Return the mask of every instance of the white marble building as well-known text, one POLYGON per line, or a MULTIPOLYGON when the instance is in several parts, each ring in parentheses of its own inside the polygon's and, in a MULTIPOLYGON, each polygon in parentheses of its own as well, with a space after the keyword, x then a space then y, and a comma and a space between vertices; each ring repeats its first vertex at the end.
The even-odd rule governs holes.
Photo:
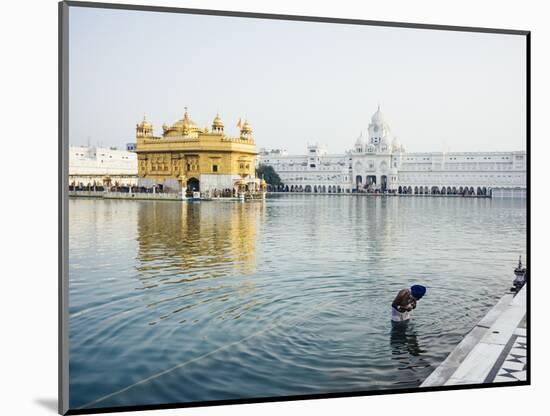
POLYGON ((308 146, 308 155, 293 156, 280 151, 260 152, 257 162, 273 166, 289 191, 318 192, 389 192, 413 194, 450 194, 487 195, 495 188, 526 188, 526 151, 502 152, 441 152, 407 153, 397 138, 393 134, 379 107, 370 120, 367 137, 360 135, 351 151, 342 154, 330 155, 320 146, 308 146))
POLYGON ((351 170, 351 157, 350 153, 340 154, 328 154, 326 148, 317 144, 308 145, 306 155, 289 155, 283 150, 274 150, 268 151, 262 148, 258 154, 257 163, 272 166, 279 175, 287 190, 291 192, 329 192, 334 193, 351 192, 352 187, 351 170))
POLYGON ((114 148, 106 148, 94 146, 69 146, 69 185, 74 186, 93 186, 114 185, 127 186, 137 185, 137 156, 135 153, 123 150, 118 150, 114 148))

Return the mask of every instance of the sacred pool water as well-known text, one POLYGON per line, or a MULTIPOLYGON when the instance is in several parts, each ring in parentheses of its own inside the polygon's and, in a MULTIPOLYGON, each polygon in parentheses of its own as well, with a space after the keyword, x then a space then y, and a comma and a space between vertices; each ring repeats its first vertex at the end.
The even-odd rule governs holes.
POLYGON ((216 202, 122 201, 95 199, 70 199, 69 206, 70 371, 70 408, 156 404, 417 387, 510 286, 518 256, 526 253, 526 201, 464 198, 286 195, 259 202, 216 202), (416 283, 429 287, 405 329, 394 329, 390 323, 390 305, 398 290, 416 283))

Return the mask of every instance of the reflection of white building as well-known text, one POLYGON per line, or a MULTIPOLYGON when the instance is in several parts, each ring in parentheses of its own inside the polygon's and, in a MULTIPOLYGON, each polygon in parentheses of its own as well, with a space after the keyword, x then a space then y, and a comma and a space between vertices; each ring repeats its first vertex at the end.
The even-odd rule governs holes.
POLYGON ((69 184, 76 186, 110 185, 137 185, 137 155, 132 152, 117 150, 113 148, 105 148, 93 146, 69 146, 69 184))
POLYGON ((275 169, 289 189, 307 192, 323 192, 323 186, 327 184, 327 192, 383 191, 387 190, 402 193, 424 194, 429 193, 449 193, 488 194, 492 188, 526 188, 526 151, 504 152, 447 152, 407 153, 397 138, 392 133, 379 108, 372 117, 368 129, 368 137, 360 136, 351 151, 340 155, 328 155, 317 146, 308 146, 308 156, 281 155, 273 152, 259 153, 259 163, 270 165, 275 169), (333 178, 336 188, 328 181, 327 177, 333 178))

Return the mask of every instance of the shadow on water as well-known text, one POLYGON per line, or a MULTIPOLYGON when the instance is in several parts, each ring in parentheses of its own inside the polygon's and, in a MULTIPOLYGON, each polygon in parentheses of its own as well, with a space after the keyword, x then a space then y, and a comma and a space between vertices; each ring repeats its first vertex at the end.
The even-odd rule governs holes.
POLYGON ((391 321, 392 327, 390 337, 390 345, 392 353, 395 357, 403 358, 407 356, 418 357, 427 351, 422 349, 418 342, 417 333, 415 329, 414 324, 407 321, 399 322, 391 321))
POLYGON ((390 346, 392 357, 397 363, 396 369, 401 373, 393 384, 407 386, 412 384, 419 385, 425 375, 426 368, 432 367, 427 356, 429 351, 421 346, 418 340, 417 332, 414 323, 408 321, 400 322, 395 322, 391 321, 390 346))

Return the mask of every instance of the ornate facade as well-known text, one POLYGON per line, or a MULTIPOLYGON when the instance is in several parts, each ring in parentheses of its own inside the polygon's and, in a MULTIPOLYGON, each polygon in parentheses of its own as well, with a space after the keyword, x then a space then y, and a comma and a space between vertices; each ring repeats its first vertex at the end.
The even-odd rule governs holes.
POLYGON ((329 155, 326 151, 319 153, 318 146, 313 147, 309 146, 307 155, 293 156, 280 151, 260 152, 259 163, 273 166, 285 184, 284 191, 348 193, 353 192, 392 192, 406 194, 453 194, 488 195, 494 188, 526 188, 526 151, 502 152, 441 152, 407 153, 397 138, 393 134, 379 107, 372 117, 368 126, 368 137, 360 135, 352 149, 343 154, 329 155))
POLYGON ((69 146, 69 186, 74 187, 109 186, 129 186, 136 185, 138 180, 137 171, 137 158, 135 153, 114 149, 116 148, 106 148, 94 146, 69 146))
POLYGON ((288 155, 286 151, 276 150, 269 151, 262 149, 259 154, 259 163, 272 166, 279 175, 285 185, 285 189, 289 191, 308 192, 351 192, 353 188, 351 178, 351 156, 347 154, 328 154, 326 148, 317 144, 307 146, 307 155, 288 155))
POLYGON ((186 109, 183 118, 170 126, 163 124, 163 136, 154 136, 152 125, 145 119, 136 126, 136 151, 138 159, 138 168, 139 184, 146 187, 161 186, 167 190, 178 191, 184 189, 206 193, 236 189, 236 187, 244 187, 249 190, 259 190, 262 185, 260 180, 255 178, 256 148, 250 125, 246 120, 242 125, 239 120, 240 137, 230 137, 225 134, 223 123, 218 114, 214 119, 211 128, 201 128, 191 120, 186 109))

